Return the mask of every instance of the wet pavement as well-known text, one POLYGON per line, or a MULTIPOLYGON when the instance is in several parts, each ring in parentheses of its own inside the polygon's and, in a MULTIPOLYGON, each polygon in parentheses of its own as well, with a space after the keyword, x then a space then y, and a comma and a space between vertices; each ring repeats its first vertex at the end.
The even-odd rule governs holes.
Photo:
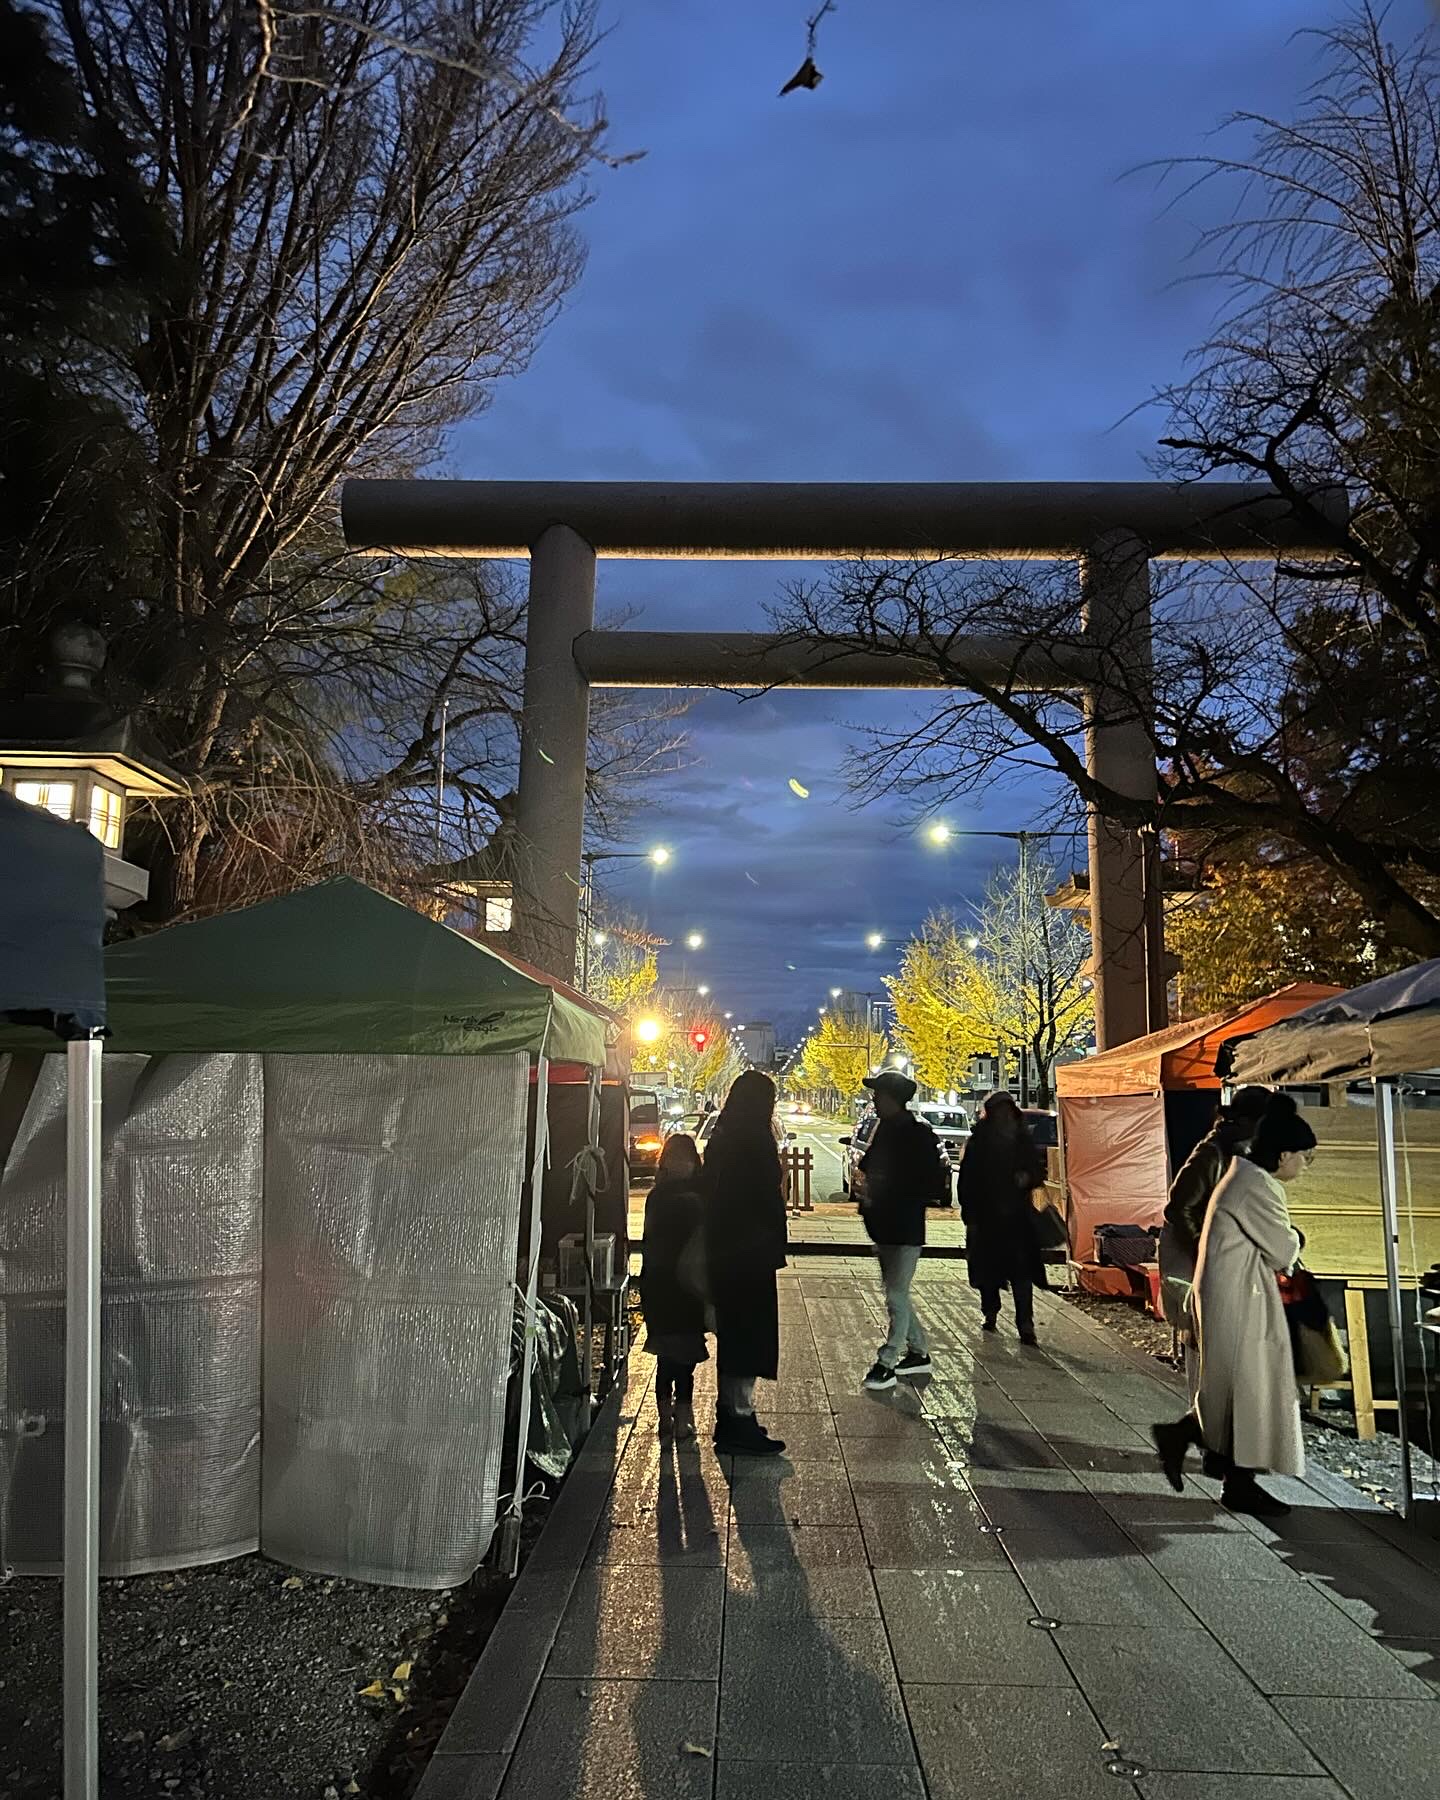
MULTIPOLYGON (((1214 1485, 1197 1478, 1177 1497, 1154 1468, 1147 1423, 1180 1410, 1171 1380, 1073 1309, 1041 1297, 1039 1350, 1022 1348, 1010 1329, 987 1337, 959 1262, 923 1263, 916 1293, 936 1356, 933 1380, 873 1397, 860 1388, 884 1318, 872 1259, 802 1258, 782 1275, 782 1381, 759 1388, 761 1415, 789 1447, 777 1461, 716 1458, 707 1442, 677 1450, 657 1443, 649 1357, 632 1354, 630 1387, 598 1422, 425 1778, 422 1800, 963 1800, 1116 1800, 1383 1800, 1435 1791, 1440 1750, 1440 1551, 1329 1474, 1270 1484, 1295 1506, 1274 1528, 1221 1510, 1214 1485)), ((701 1377, 699 1413, 713 1407, 713 1381, 701 1377)))

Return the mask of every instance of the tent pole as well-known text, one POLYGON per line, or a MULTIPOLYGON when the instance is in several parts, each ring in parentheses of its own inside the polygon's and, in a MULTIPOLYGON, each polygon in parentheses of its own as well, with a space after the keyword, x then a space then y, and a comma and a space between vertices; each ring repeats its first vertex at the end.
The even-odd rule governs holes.
POLYGON ((1406 1365, 1398 1232, 1398 1177, 1395 1122, 1396 1093, 1393 1081, 1375 1081, 1379 1134, 1380 1178, 1387 1286, 1388 1316, 1396 1392, 1401 1484, 1402 1512, 1407 1522, 1414 1517, 1414 1503, 1406 1405, 1406 1365))
POLYGON ((71 1040, 67 1046, 67 1275, 66 1287, 63 1590, 64 1792, 67 1800, 96 1800, 98 1786, 99 1369, 100 1329, 101 1039, 95 1036, 71 1040))
POLYGON ((514 1485, 510 1503, 500 1528, 499 1562, 502 1573, 512 1577, 518 1574, 521 1524, 523 1519, 527 1452, 535 1358, 542 1217, 543 1172, 548 1158, 548 1059, 538 1058, 535 1091, 536 1121, 534 1155, 531 1174, 532 1198, 524 1315, 524 1335, 515 1457, 514 1485))

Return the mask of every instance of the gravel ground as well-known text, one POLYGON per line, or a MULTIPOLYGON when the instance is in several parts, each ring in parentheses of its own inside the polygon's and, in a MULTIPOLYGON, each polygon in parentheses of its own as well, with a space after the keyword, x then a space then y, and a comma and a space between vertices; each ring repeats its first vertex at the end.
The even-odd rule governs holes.
MULTIPOLYGON (((1325 1404, 1322 1415, 1305 1414, 1302 1422, 1307 1456, 1323 1468, 1347 1480, 1369 1498, 1399 1511, 1401 1465, 1397 1439, 1382 1428, 1374 1439, 1363 1442, 1356 1437, 1353 1412, 1345 1404, 1325 1404)), ((1171 1328, 1152 1317, 1138 1301, 1065 1292, 1058 1297, 1125 1338, 1132 1346, 1170 1368, 1179 1366, 1170 1355, 1171 1328)), ((1412 1447, 1412 1467, 1415 1479, 1433 1478, 1437 1467, 1420 1449, 1412 1447)), ((1343 1403, 1347 1396, 1337 1392, 1330 1400, 1343 1403)))
MULTIPOLYGON (((360 1793, 378 1800, 408 1800, 503 1604, 510 1584, 484 1568, 462 1589, 443 1593, 375 1586, 300 1574, 254 1555, 205 1568, 101 1583, 101 1750, 104 1800, 204 1796, 208 1800, 318 1800, 360 1793)), ((60 1800, 60 1582, 16 1577, 0 1587, 0 1800, 60 1800)), ((541 1504, 526 1525, 525 1548, 535 1540, 546 1508, 541 1504)))

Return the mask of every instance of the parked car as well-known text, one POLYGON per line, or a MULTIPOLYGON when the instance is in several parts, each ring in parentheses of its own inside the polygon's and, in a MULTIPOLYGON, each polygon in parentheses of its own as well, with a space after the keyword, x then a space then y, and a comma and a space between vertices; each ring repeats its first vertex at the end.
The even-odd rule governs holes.
POLYGON ((858 1197, 863 1192, 864 1178, 859 1169, 859 1164, 874 1134, 879 1118, 872 1109, 862 1114, 849 1136, 840 1137, 841 1155, 841 1193, 858 1197))
POLYGON ((662 1143, 661 1119, 659 1103, 654 1092, 632 1091, 630 1098, 629 1165, 631 1178, 653 1178, 657 1169, 662 1143))
POLYGON ((1048 1150, 1058 1146, 1058 1119, 1055 1112, 1041 1108, 1030 1107, 1021 1109, 1036 1145, 1048 1150))
POLYGON ((936 1102, 917 1102, 909 1109, 930 1125, 939 1140, 953 1171, 958 1168, 971 1133, 970 1121, 962 1108, 936 1102))

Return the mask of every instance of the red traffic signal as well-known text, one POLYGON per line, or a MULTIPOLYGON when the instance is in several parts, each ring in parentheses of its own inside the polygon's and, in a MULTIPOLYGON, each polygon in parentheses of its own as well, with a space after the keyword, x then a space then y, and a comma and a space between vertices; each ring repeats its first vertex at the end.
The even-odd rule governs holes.
POLYGON ((697 1053, 703 1052, 708 1043, 709 1035, 705 1029, 698 1028, 691 1031, 690 1038, 692 1046, 697 1053))

